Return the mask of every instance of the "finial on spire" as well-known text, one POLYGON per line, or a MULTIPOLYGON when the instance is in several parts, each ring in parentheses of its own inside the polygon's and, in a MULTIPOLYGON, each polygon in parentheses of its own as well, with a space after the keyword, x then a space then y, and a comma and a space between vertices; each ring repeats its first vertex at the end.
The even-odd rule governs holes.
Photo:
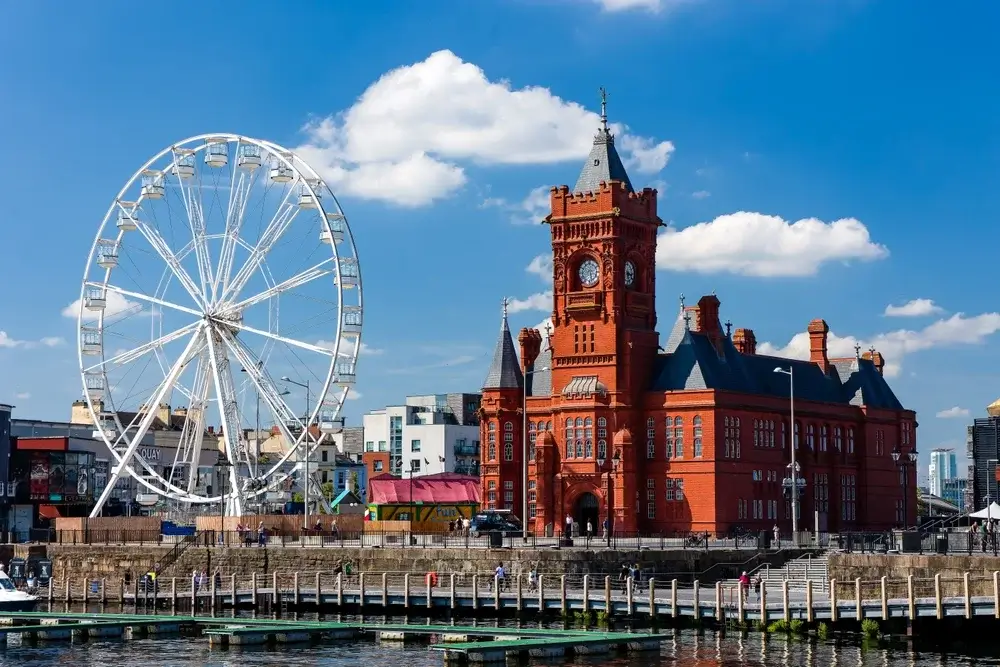
POLYGON ((602 86, 599 90, 601 98, 601 122, 602 126, 601 129, 606 133, 608 132, 607 103, 607 90, 602 86))
POLYGON ((546 322, 544 329, 545 331, 546 350, 550 351, 552 350, 551 339, 551 333, 552 329, 551 322, 546 322))
POLYGON ((731 329, 732 325, 731 321, 727 320, 724 324, 726 328, 726 336, 729 337, 731 336, 731 329))
POLYGON ((685 297, 683 293, 681 293, 679 297, 681 311, 685 308, 685 297))
POLYGON ((870 354, 873 360, 876 353, 876 349, 873 344, 869 349, 870 354))
POLYGON ((856 344, 854 347, 856 354, 856 358, 860 358, 860 352, 861 348, 860 344, 856 344))
POLYGON ((504 297, 502 301, 502 310, 503 318, 507 320, 508 312, 509 298, 504 297))
POLYGON ((684 312, 685 328, 686 330, 690 330, 691 313, 690 312, 685 310, 684 312))

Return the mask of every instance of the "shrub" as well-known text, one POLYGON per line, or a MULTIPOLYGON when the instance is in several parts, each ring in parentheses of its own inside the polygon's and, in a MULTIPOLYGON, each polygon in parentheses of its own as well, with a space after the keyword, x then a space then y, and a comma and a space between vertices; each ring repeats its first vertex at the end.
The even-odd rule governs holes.
POLYGON ((872 619, 864 619, 861 624, 861 630, 864 637, 871 639, 879 638, 881 634, 878 622, 872 619))

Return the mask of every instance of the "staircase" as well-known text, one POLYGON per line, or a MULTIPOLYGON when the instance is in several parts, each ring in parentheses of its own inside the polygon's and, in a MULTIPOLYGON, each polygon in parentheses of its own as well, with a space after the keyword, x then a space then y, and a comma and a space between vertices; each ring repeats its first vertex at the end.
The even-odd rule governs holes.
POLYGON ((826 592, 829 586, 829 576, 828 559, 825 555, 808 555, 789 561, 781 568, 774 568, 764 567, 759 572, 763 581, 777 585, 784 581, 788 581, 790 588, 805 588, 806 582, 811 580, 814 590, 826 592))

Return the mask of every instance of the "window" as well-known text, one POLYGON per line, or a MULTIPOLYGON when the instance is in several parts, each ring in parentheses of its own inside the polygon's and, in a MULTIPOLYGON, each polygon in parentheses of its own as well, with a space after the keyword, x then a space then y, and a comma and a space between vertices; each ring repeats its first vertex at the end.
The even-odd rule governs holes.
POLYGON ((370 452, 375 451, 374 445, 374 441, 366 441, 365 446, 365 450, 366 452, 370 452))
POLYGON ((674 458, 683 458, 684 454, 683 418, 679 417, 674 417, 674 458))
POLYGON ((854 431, 853 427, 848 427, 847 432, 847 454, 854 454, 855 450, 855 438, 854 431))
POLYGON ((513 444, 510 442, 504 442, 504 460, 508 462, 513 461, 513 444))
POLYGON ((574 435, 573 422, 572 418, 567 418, 565 424, 565 425, 566 458, 573 458, 575 449, 573 445, 574 435))
POLYGON ((787 445, 787 423, 783 419, 781 423, 780 434, 780 445, 782 449, 785 449, 787 445))
POLYGON ((834 427, 834 445, 837 452, 841 452, 843 447, 843 432, 841 426, 834 427))
POLYGON ((665 497, 668 502, 676 501, 680 501, 684 499, 684 484, 682 479, 667 478, 665 481, 665 497))
POLYGON ((911 444, 912 438, 912 423, 905 422, 900 426, 902 427, 901 434, 902 445, 906 446, 911 444))
POLYGON ((593 458, 593 443, 591 439, 587 439, 584 444, 585 448, 585 457, 589 459, 593 458))
POLYGON ((667 478, 666 483, 666 488, 665 499, 669 502, 674 501, 675 497, 675 480, 667 478))
POLYGON ((647 419, 647 430, 646 434, 647 438, 647 459, 655 459, 655 419, 651 417, 647 419))
POLYGON ((794 432, 793 437, 794 447, 797 451, 800 447, 801 425, 800 422, 795 422, 794 427, 794 432))
POLYGON ((885 446, 884 430, 880 428, 875 430, 875 453, 878 457, 884 455, 884 444, 885 446))
POLYGON ((807 442, 807 446, 809 450, 814 450, 815 446, 815 432, 813 424, 808 424, 806 434, 807 442))
POLYGON ((597 450, 597 458, 599 459, 606 460, 607 456, 606 441, 602 439, 598 441, 597 450))
POLYGON ((828 427, 826 424, 822 424, 820 430, 820 451, 825 453, 828 449, 828 427))
POLYGON ((495 509, 496 502, 497 498, 496 481, 491 479, 488 483, 488 491, 487 496, 488 504, 490 509, 495 509))
POLYGON ((378 451, 380 452, 384 452, 388 451, 387 445, 387 441, 381 440, 379 441, 378 442, 378 451))
POLYGON ((601 439, 607 439, 607 421, 605 417, 600 417, 597 421, 598 433, 597 437, 601 439))
POLYGON ((841 519, 846 522, 851 522, 856 521, 856 476, 852 474, 841 475, 841 496, 840 500, 841 510, 841 519))
POLYGON ((537 510, 537 493, 535 480, 529 480, 528 485, 528 510, 529 518, 536 518, 537 510))
POLYGON ((583 440, 584 436, 584 419, 579 417, 575 419, 575 431, 574 431, 576 440, 575 447, 575 456, 578 458, 584 458, 584 452, 583 440))
POLYGON ((702 457, 702 418, 696 415, 693 419, 693 453, 694 457, 698 458, 702 457))
POLYGON ((647 519, 656 519, 655 505, 654 501, 647 503, 647 519))
POLYGON ((665 419, 665 456, 668 460, 674 457, 673 436, 673 421, 672 417, 668 416, 665 419))
POLYGON ((752 481, 757 482, 762 481, 763 478, 762 471, 758 470, 753 470, 752 473, 752 481))
POLYGON ((647 479, 647 489, 646 498, 648 502, 655 502, 655 480, 650 478, 651 479, 647 479))
POLYGON ((529 431, 528 435, 529 439, 529 461, 535 460, 536 451, 537 427, 536 422, 529 422, 529 431))
POLYGON ((737 499, 738 509, 738 519, 744 519, 748 518, 747 505, 747 501, 744 499, 737 499))
POLYGON ((381 460, 375 460, 373 463, 373 470, 376 472, 382 472, 383 470, 383 463, 385 463, 381 460))
POLYGON ((677 479, 675 485, 676 499, 679 501, 684 499, 684 481, 681 479, 677 479))
POLYGON ((754 447, 760 447, 760 420, 755 419, 753 423, 753 443, 754 447))
POLYGON ((813 473, 814 500, 814 510, 825 513, 829 513, 829 477, 828 473, 813 473))
POLYGON ((740 419, 737 417, 726 417, 724 421, 724 458, 741 458, 741 436, 740 419))
POLYGON ((496 422, 490 422, 488 425, 488 437, 487 441, 488 445, 487 459, 490 461, 496 461, 497 455, 496 422))
POLYGON ((421 472, 421 460, 417 459, 411 459, 410 464, 410 470, 412 473, 421 472))
POLYGON ((411 441, 411 452, 421 452, 421 441, 417 439, 411 441))
POLYGON ((325 450, 321 450, 321 462, 328 462, 328 451, 324 449, 325 450))

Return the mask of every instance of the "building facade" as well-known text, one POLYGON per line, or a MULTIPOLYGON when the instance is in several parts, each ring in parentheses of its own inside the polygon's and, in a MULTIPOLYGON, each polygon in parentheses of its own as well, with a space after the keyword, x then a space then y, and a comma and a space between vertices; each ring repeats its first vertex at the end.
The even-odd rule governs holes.
POLYGON ((365 461, 371 464, 373 476, 386 473, 397 475, 412 474, 416 476, 448 472, 469 475, 479 475, 479 420, 480 394, 445 394, 407 397, 403 405, 391 406, 368 413, 363 417, 365 461), (375 470, 376 462, 386 461, 389 466, 381 470, 375 470))
POLYGON ((928 480, 930 493, 936 496, 944 498, 944 481, 958 477, 957 468, 957 460, 954 449, 938 448, 931 451, 930 455, 928 480))
POLYGON ((1000 468, 1000 399, 987 408, 988 417, 978 418, 967 429, 968 478, 966 496, 966 511, 975 511, 985 508, 992 502, 1000 502, 1000 468))
POLYGON ((966 512, 966 497, 968 484, 966 478, 962 477, 954 477, 943 481, 943 492, 942 499, 958 508, 962 513, 966 512))
POLYGON ((718 297, 709 294, 690 306, 683 299, 664 341, 657 332, 655 259, 660 226, 655 189, 634 190, 604 120, 576 186, 552 188, 547 223, 553 255, 553 303, 551 331, 520 330, 516 348, 504 312, 499 339, 483 388, 480 439, 483 444, 482 497, 485 507, 508 508, 521 515, 526 492, 528 524, 534 531, 559 530, 566 516, 598 526, 609 516, 615 532, 672 533, 703 531, 718 534, 737 529, 791 529, 791 501, 782 491, 793 445, 804 481, 799 529, 821 531, 883 529, 916 520, 916 467, 906 454, 916 451, 916 414, 902 406, 883 377, 884 357, 874 349, 841 360, 828 357, 828 326, 822 319, 809 322, 809 360, 775 358, 757 353, 754 331, 723 322, 718 297), (794 375, 795 435, 789 422, 789 372, 794 375), (527 485, 521 481, 527 457, 527 485))

